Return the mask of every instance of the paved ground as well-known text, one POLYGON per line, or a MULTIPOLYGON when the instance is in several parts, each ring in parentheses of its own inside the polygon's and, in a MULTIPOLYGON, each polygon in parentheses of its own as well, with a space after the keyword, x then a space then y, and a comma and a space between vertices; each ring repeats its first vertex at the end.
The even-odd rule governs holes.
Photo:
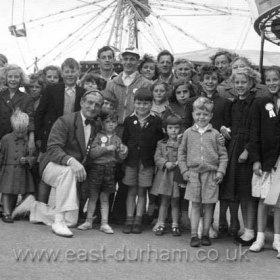
POLYGON ((26 221, 18 221, 13 224, 5 224, 0 220, 0 280, 13 279, 29 280, 36 279, 65 279, 69 280, 90 279, 175 279, 205 279, 209 280, 230 279, 279 279, 280 271, 280 260, 276 259, 276 252, 271 249, 271 235, 264 251, 260 253, 250 253, 233 244, 230 238, 214 240, 212 247, 202 247, 198 249, 190 248, 189 243, 190 236, 187 232, 180 237, 173 237, 170 233, 158 238, 153 234, 150 229, 146 229, 142 235, 126 235, 122 233, 120 225, 115 227, 115 234, 109 235, 99 232, 97 228, 86 232, 82 232, 74 229, 75 237, 68 239, 55 236, 47 226, 30 224, 26 221), (44 256, 40 260, 36 257, 32 260, 32 255, 36 251, 44 256), (46 260, 46 252, 51 253, 52 250, 57 256, 52 255, 52 260, 46 260), (20 252, 28 255, 25 261, 20 252))

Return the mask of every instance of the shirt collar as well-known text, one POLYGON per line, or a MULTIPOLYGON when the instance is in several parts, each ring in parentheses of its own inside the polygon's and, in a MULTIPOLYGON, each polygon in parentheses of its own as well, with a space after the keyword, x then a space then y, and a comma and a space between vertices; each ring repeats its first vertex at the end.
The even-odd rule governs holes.
POLYGON ((130 79, 134 79, 136 77, 137 71, 136 71, 131 74, 125 74, 127 73, 123 72, 123 79, 130 78, 130 79))
POLYGON ((85 127, 89 125, 85 125, 85 122, 86 118, 83 114, 81 110, 80 112, 81 116, 83 125, 85 127))

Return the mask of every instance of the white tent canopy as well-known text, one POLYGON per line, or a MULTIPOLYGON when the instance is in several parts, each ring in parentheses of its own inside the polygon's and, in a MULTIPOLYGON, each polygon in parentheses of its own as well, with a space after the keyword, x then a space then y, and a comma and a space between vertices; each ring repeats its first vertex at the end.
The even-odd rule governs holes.
MULTIPOLYGON (((211 62, 210 57, 220 50, 219 48, 208 48, 210 49, 206 49, 188 52, 174 54, 175 58, 184 58, 198 64, 203 63, 211 62)), ((238 55, 247 57, 254 65, 258 66, 259 64, 260 55, 260 51, 256 50, 227 50, 229 51, 238 54, 238 55)), ((263 65, 266 66, 276 65, 280 66, 280 53, 278 52, 266 52, 265 50, 264 55, 264 61, 263 65)), ((280 51, 280 46, 279 49, 280 51)))

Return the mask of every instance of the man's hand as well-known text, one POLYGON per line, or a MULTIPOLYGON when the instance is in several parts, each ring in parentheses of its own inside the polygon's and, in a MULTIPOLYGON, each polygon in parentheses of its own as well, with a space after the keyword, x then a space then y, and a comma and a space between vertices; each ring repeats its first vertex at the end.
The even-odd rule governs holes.
POLYGON ((74 158, 70 158, 72 159, 70 160, 69 165, 72 170, 75 174, 76 178, 78 182, 82 182, 85 181, 86 177, 86 172, 83 165, 78 161, 74 158))
POLYGON ((223 173, 218 171, 216 173, 215 179, 214 179, 216 183, 216 184, 220 184, 222 181, 223 177, 223 173))
POLYGON ((245 163, 247 161, 248 157, 248 151, 245 149, 241 154, 238 159, 238 162, 241 163, 245 163))
POLYGON ((260 162, 254 162, 253 166, 253 170, 254 174, 258 176, 262 176, 262 167, 260 162))

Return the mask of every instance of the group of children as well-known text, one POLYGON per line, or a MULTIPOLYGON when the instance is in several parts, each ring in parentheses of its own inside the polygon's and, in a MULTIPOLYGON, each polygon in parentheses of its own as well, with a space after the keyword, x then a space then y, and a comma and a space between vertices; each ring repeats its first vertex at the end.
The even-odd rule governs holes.
MULTIPOLYGON (((191 201, 191 211, 190 215, 191 231, 190 245, 194 247, 211 245, 209 231, 212 225, 215 205, 220 199, 220 233, 229 231, 240 245, 249 246, 251 251, 259 251, 264 247, 268 205, 274 205, 274 235, 273 248, 277 250, 280 258, 280 189, 278 185, 280 178, 279 154, 280 134, 279 112, 280 102, 280 69, 272 66, 266 70, 265 77, 268 93, 263 97, 257 97, 256 93, 260 75, 254 70, 246 65, 233 70, 230 80, 235 92, 234 100, 222 98, 218 93, 218 86, 221 81, 221 75, 217 67, 207 65, 200 68, 200 92, 196 92, 191 83, 180 80, 173 88, 171 96, 167 85, 159 80, 155 82, 151 88, 138 88, 134 95, 134 113, 124 120, 122 140, 117 135, 117 114, 114 110, 116 104, 111 100, 105 100, 104 105, 105 110, 100 116, 102 123, 102 131, 98 133, 92 144, 87 165, 89 181, 88 187, 89 195, 86 221, 77 228, 86 230, 91 228, 98 197, 101 205, 101 231, 108 233, 114 232, 108 222, 109 212, 109 194, 116 192, 115 171, 117 165, 124 161, 124 177, 122 181, 128 188, 126 203, 126 219, 123 230, 125 234, 142 232, 142 220, 146 210, 148 189, 150 203, 156 203, 155 197, 160 197, 158 219, 153 229, 156 235, 163 235, 166 230, 166 223, 171 205, 171 231, 174 236, 181 235, 179 218, 183 211, 189 208, 184 203, 191 201), (245 232, 239 236, 240 224, 237 216, 240 203, 245 232), (198 230, 200 221, 202 221, 202 235, 199 239, 198 230), (229 226, 226 216, 227 206, 231 216, 229 226), (255 222, 257 216, 257 235, 255 238, 255 222)), ((1 141, 0 164, 0 192, 2 193, 3 213, 11 213, 15 205, 18 193, 23 195, 34 190, 29 182, 28 168, 32 166, 35 152, 31 124, 33 116, 16 110, 11 116, 12 134, 0 135, 1 141), (25 186, 30 188, 22 189, 23 184, 21 178, 27 180, 25 186)), ((21 85, 23 74, 19 69, 7 69, 6 74, 6 85, 8 89, 17 91, 21 85)), ((27 92, 36 101, 45 84, 33 76, 27 92)), ((45 82, 59 82, 59 76, 53 68, 45 71, 45 82)), ((10 215, 3 215, 3 221, 10 222, 10 215)))

